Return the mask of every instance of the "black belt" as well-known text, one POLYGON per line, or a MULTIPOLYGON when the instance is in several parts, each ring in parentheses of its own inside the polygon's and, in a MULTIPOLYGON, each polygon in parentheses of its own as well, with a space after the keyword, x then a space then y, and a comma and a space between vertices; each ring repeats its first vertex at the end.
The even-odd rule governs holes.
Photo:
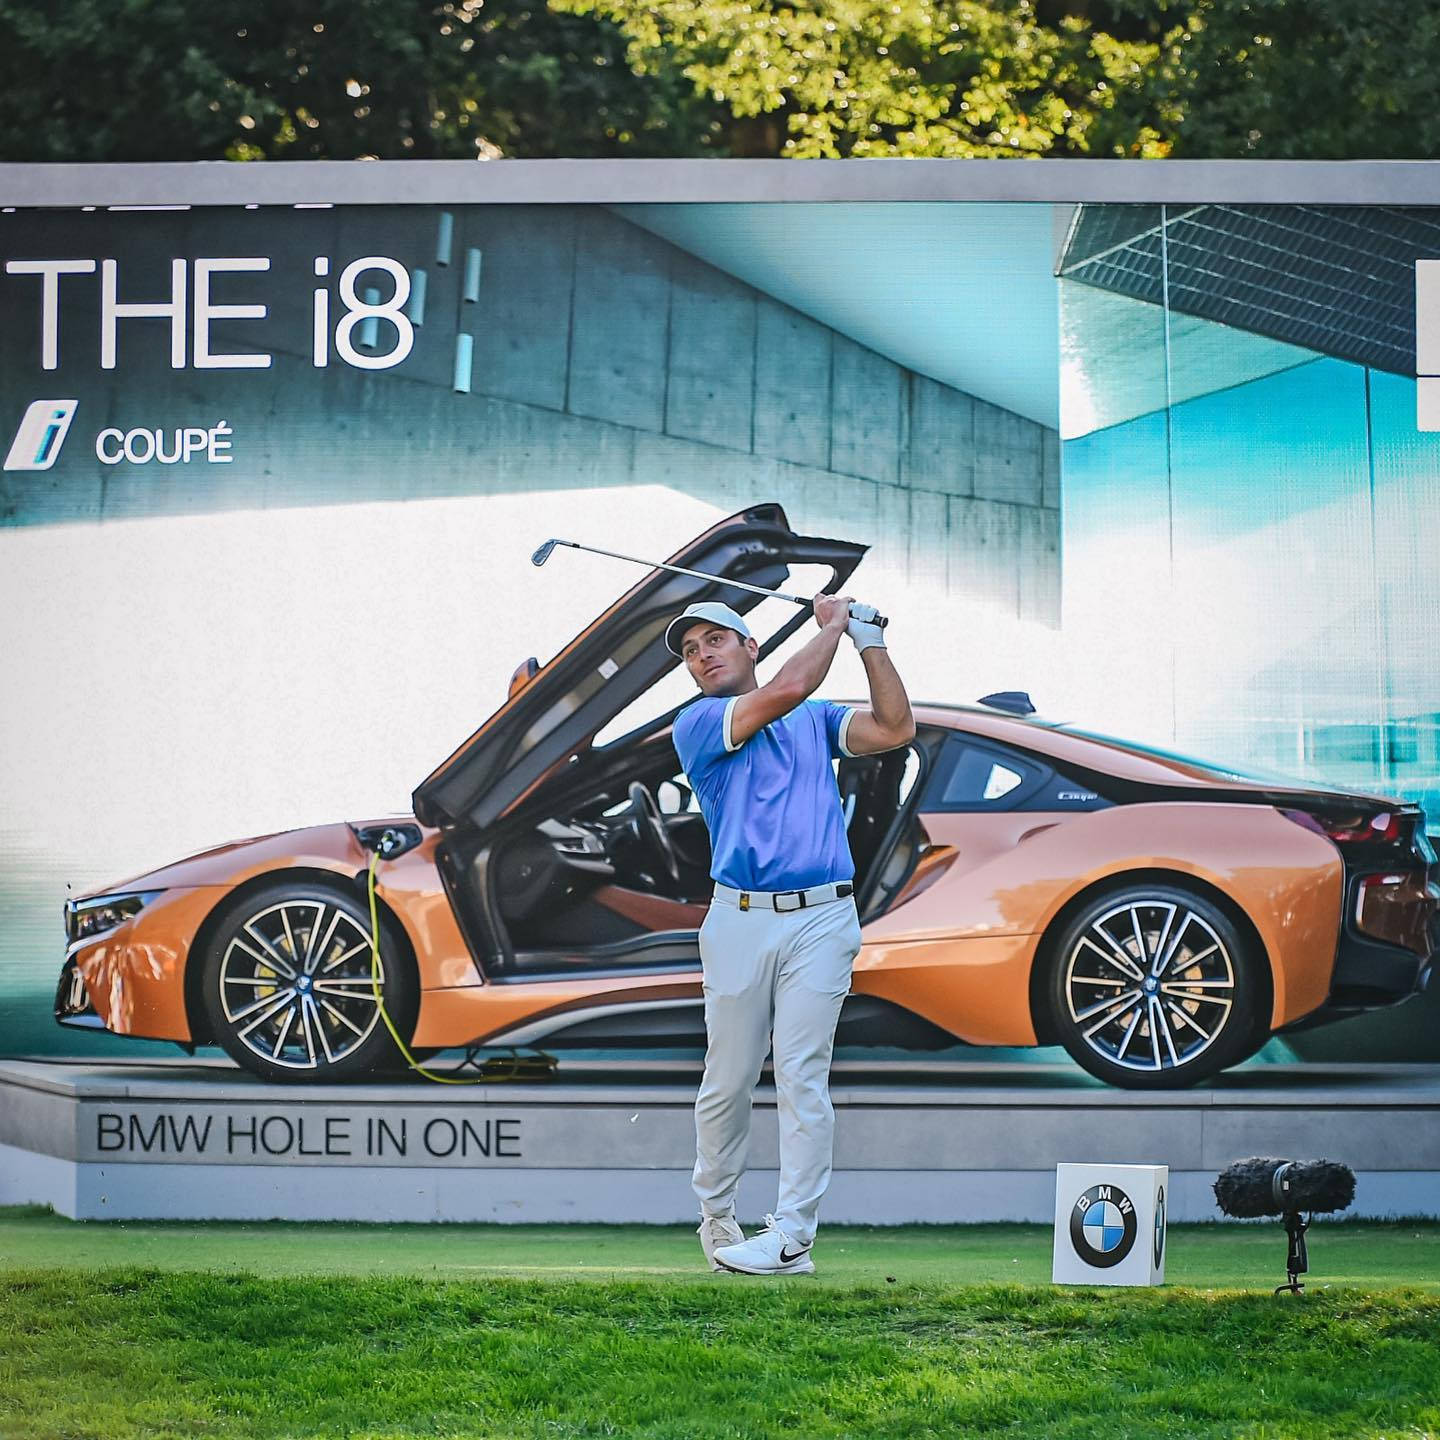
POLYGON ((780 892, 764 892, 749 890, 740 890, 716 883, 714 894, 717 899, 733 904, 742 911, 756 909, 771 909, 779 913, 787 913, 850 896, 854 888, 852 882, 829 882, 805 889, 780 892))

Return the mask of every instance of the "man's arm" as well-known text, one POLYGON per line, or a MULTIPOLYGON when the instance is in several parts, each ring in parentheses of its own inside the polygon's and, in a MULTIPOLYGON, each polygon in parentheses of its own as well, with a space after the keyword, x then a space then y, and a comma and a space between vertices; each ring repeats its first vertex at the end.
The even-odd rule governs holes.
POLYGON ((730 742, 734 749, 772 721, 789 712, 803 701, 822 683, 833 661, 840 637, 846 632, 851 597, 818 595, 814 598, 815 616, 821 632, 786 662, 769 682, 739 697, 730 714, 730 742))
POLYGON ((870 645, 860 652, 870 686, 872 709, 856 709, 845 733, 846 747, 856 755, 874 753, 896 748, 909 742, 915 736, 915 724, 907 694, 885 648, 880 645, 870 645))

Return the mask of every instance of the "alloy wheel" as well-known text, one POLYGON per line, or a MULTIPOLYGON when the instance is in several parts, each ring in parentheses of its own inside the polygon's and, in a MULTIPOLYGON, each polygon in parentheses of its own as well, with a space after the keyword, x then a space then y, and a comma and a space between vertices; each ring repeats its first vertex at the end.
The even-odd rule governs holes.
POLYGON ((382 955, 377 977, 372 978, 373 952, 369 927, 331 900, 320 896, 288 899, 264 906, 239 921, 222 950, 217 971, 221 1013, 233 1040, 269 1067, 303 1072, 333 1067, 363 1046, 381 1020, 375 993, 376 979, 384 994, 385 970, 382 955))
POLYGON ((1194 1069, 1227 1031, 1237 1003, 1238 978, 1235 957, 1217 928, 1194 904, 1157 897, 1128 899, 1093 914, 1073 936, 1062 961, 1062 1000, 1073 1036, 1104 1064, 1142 1075, 1194 1069))

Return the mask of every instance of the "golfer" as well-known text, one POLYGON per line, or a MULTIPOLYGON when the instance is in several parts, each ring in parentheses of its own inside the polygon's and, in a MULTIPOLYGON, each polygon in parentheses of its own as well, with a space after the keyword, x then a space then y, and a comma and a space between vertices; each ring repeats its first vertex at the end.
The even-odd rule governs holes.
POLYGON ((708 1045, 696 1107, 697 1158, 692 1182, 701 1206, 700 1239, 710 1267, 756 1274, 811 1273, 819 1202, 829 1183, 833 1150, 833 1111, 827 1090, 835 1029, 862 938, 852 884, 855 873, 831 759, 895 749, 915 735, 909 700, 885 648, 882 628, 850 618, 851 597, 817 594, 812 602, 820 632, 763 686, 755 678, 758 645, 738 612, 716 601, 694 604, 667 626, 666 643, 685 663, 703 694, 674 721, 673 743, 699 802, 711 838, 714 897, 699 933, 708 1045), (746 1240, 733 1209, 749 1137, 752 1098, 772 1036, 780 1147, 779 1200, 763 1231, 746 1240), (808 698, 826 677, 842 634, 848 634, 862 655, 871 693, 871 710, 808 698))

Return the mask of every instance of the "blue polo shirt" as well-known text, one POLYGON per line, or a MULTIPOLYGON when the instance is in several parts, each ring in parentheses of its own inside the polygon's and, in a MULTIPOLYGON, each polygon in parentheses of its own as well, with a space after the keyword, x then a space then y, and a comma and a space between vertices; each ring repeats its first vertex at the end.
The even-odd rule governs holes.
POLYGON ((741 743, 731 743, 730 717, 739 697, 704 696, 679 712, 671 735, 685 774, 695 792, 710 835, 712 852, 711 879, 737 889, 776 892, 853 879, 855 872, 831 758, 854 755, 844 742, 854 708, 829 700, 807 699, 741 743))

